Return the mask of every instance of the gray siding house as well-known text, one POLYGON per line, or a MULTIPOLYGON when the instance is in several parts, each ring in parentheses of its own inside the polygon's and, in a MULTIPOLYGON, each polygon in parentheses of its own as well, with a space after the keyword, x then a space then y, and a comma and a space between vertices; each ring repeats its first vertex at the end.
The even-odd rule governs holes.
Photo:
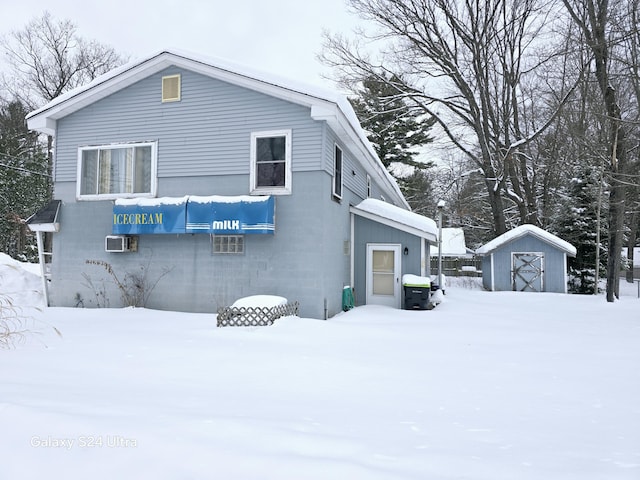
POLYGON ((567 256, 576 256, 576 250, 574 246, 536 226, 527 224, 515 228, 498 237, 479 248, 476 253, 482 256, 482 275, 484 288, 493 291, 522 291, 567 293, 567 256))
POLYGON ((399 280, 402 273, 428 274, 429 248, 437 239, 435 222, 411 212, 397 185, 376 156, 346 98, 333 92, 305 86, 224 62, 172 51, 163 51, 117 69, 80 88, 64 94, 27 117, 29 128, 55 137, 54 172, 55 215, 43 223, 41 214, 30 226, 37 231, 49 305, 56 306, 121 306, 118 289, 103 267, 108 263, 121 281, 136 274, 155 286, 145 305, 150 308, 211 313, 241 297, 257 294, 279 295, 300 303, 300 315, 325 319, 341 311, 343 286, 353 286, 356 304, 375 303, 401 306, 399 280))

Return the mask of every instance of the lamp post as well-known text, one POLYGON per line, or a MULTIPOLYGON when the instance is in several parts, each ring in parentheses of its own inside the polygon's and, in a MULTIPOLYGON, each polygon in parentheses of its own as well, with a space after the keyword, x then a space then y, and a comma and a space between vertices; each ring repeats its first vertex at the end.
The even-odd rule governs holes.
POLYGON ((441 290, 443 290, 442 279, 442 219, 443 211, 445 204, 445 200, 441 200, 437 203, 438 219, 438 228, 439 226, 438 235, 438 285, 441 290))

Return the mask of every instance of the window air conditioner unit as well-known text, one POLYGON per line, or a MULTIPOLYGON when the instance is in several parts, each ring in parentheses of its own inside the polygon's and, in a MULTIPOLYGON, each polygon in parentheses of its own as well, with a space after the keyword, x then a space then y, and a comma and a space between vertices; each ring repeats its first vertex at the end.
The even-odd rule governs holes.
POLYGON ((105 252, 127 252, 131 251, 131 237, 127 236, 117 235, 109 235, 105 237, 105 252))

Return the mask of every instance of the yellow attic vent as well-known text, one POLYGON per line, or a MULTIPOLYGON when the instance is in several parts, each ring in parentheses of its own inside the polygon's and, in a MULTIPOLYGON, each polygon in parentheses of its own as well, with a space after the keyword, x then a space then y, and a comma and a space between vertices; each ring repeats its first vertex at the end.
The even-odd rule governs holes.
POLYGON ((162 102, 171 102, 180 101, 181 97, 181 78, 179 74, 175 75, 171 75, 162 77, 162 102))

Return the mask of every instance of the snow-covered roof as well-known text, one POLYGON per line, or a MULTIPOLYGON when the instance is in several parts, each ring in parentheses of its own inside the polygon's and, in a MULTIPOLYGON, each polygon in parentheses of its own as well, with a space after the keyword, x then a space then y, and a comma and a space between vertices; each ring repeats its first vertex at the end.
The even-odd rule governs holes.
POLYGON ((467 254, 467 250, 466 245, 464 232, 462 228, 442 228, 442 255, 447 256, 463 256, 467 254))
POLYGON ((353 150, 369 173, 377 177, 393 197, 393 202, 409 208, 395 180, 382 164, 360 125, 356 115, 346 96, 335 90, 331 90, 305 84, 249 68, 223 59, 207 57, 178 50, 163 50, 149 56, 118 67, 86 84, 63 94, 57 97, 42 107, 28 114, 27 121, 29 128, 50 135, 55 135, 57 120, 64 117, 153 74, 172 66, 175 66, 311 108, 312 119, 327 122, 346 146, 353 150))
POLYGON ((547 243, 552 245, 572 256, 576 256, 576 249, 573 245, 546 231, 534 225, 526 224, 515 228, 509 231, 487 243, 476 250, 477 255, 486 255, 491 253, 500 247, 516 239, 526 235, 532 235, 547 243))
POLYGON ((370 198, 364 200, 357 205, 350 208, 351 212, 358 215, 369 219, 424 238, 433 242, 437 242, 437 237, 438 229, 435 221, 429 218, 376 199, 370 198))

